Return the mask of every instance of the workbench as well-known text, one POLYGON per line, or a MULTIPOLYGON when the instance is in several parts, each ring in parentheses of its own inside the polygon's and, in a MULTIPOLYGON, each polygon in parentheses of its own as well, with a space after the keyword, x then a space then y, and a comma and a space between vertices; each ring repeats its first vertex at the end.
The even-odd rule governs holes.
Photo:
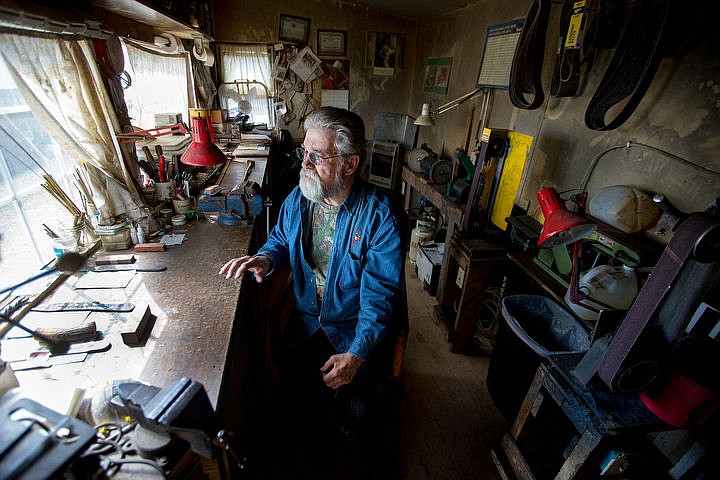
MULTIPOLYGON (((66 413, 75 388, 86 389, 88 395, 99 392, 114 380, 131 379, 162 388, 185 376, 202 384, 223 428, 236 432, 243 431, 250 420, 248 411, 255 388, 252 375, 246 373, 256 366, 257 349, 253 347, 257 330, 253 324, 255 319, 246 313, 254 308, 242 300, 252 295, 246 290, 256 288, 247 276, 237 280, 227 280, 217 272, 228 259, 250 253, 264 240, 265 224, 261 215, 253 225, 225 226, 218 224, 214 215, 208 214, 205 220, 196 221, 185 227, 175 227, 174 233, 187 232, 187 239, 180 245, 167 247, 167 251, 135 253, 131 250, 108 252, 102 254, 135 254, 137 266, 160 265, 168 268, 160 272, 135 272, 125 288, 76 289, 72 286, 85 272, 79 272, 70 276, 40 304, 72 302, 134 303, 136 308, 130 313, 91 312, 84 321, 93 321, 111 345, 107 351, 88 354, 84 361, 16 372, 16 376, 25 395, 58 412, 66 413), (146 343, 142 346, 132 347, 124 344, 120 332, 133 315, 141 315, 147 306, 156 318, 146 343)), ((237 181, 236 162, 229 162, 220 183, 229 190, 237 181)), ((5 338, 2 343, 15 341, 5 338)))
POLYGON ((491 454, 501 478, 514 478, 525 480, 538 478, 569 479, 597 479, 602 475, 624 474, 623 478, 668 478, 665 473, 670 467, 669 462, 660 452, 653 448, 646 434, 672 429, 644 407, 636 394, 613 393, 599 385, 582 385, 571 372, 579 359, 577 355, 553 355, 540 365, 512 427, 504 436, 499 447, 492 450, 491 454))
MULTIPOLYGON (((402 179, 409 188, 405 193, 404 207, 407 212, 410 209, 414 191, 427 198, 443 215, 447 220, 445 243, 449 241, 455 231, 456 226, 459 225, 462 220, 464 205, 452 201, 444 195, 444 185, 437 185, 427 181, 422 173, 415 172, 407 167, 403 167, 402 172, 402 179)), ((448 260, 449 256, 445 254, 440 270, 437 296, 442 297, 444 286, 446 282, 448 270, 448 260)))

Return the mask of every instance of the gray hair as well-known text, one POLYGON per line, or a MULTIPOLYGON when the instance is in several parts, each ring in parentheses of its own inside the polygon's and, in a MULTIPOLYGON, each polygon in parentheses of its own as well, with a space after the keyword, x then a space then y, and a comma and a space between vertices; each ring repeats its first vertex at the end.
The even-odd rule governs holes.
POLYGON ((360 164, 364 161, 366 154, 365 126, 361 117, 355 113, 345 109, 326 106, 312 112, 306 119, 304 123, 304 127, 306 131, 310 128, 315 128, 328 129, 335 132, 334 145, 338 153, 345 157, 356 154, 360 156, 360 164))

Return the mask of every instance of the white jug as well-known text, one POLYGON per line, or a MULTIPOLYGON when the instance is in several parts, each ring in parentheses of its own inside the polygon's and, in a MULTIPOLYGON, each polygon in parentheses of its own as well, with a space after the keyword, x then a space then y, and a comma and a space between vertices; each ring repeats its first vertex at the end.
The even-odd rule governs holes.
MULTIPOLYGON (((607 265, 602 265, 593 268, 582 274, 579 280, 579 291, 587 295, 582 303, 601 310, 608 308, 591 301, 595 300, 619 310, 628 310, 638 293, 638 282, 633 268, 626 266, 618 267, 607 265)), ((574 303, 570 300, 570 294, 569 289, 565 296, 565 302, 577 316, 585 320, 593 321, 597 320, 599 314, 589 309, 574 303)))

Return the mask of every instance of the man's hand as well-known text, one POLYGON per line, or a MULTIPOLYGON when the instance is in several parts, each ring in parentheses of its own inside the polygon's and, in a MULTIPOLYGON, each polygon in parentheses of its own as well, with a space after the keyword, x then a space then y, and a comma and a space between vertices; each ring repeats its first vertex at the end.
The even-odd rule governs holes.
POLYGON ((323 379, 328 387, 336 389, 351 382, 357 370, 364 360, 349 353, 332 355, 321 368, 323 375, 323 379))
POLYGON ((234 278, 237 279, 241 277, 245 271, 250 271, 254 273, 255 278, 258 283, 261 283, 263 279, 269 272, 271 265, 270 259, 262 254, 258 256, 246 256, 235 258, 229 261, 220 269, 219 274, 221 275, 225 275, 226 279, 234 278))

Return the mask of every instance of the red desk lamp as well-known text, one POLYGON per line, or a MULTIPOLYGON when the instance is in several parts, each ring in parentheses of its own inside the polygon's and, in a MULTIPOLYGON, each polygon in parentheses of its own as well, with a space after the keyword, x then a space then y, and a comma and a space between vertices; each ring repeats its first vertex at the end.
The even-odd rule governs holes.
MULTIPOLYGON (((537 245, 542 248, 551 248, 563 245, 567 245, 582 240, 586 235, 590 235, 597 226, 580 214, 574 213, 566 209, 556 190, 551 187, 538 192, 537 197, 545 219, 537 245)), ((584 208, 584 203, 577 205, 581 208, 584 208)))
POLYGON ((193 126, 192 131, 192 143, 182 155, 180 161, 185 164, 204 167, 220 165, 224 163, 227 159, 226 155, 214 144, 210 124, 210 117, 192 117, 193 126))

